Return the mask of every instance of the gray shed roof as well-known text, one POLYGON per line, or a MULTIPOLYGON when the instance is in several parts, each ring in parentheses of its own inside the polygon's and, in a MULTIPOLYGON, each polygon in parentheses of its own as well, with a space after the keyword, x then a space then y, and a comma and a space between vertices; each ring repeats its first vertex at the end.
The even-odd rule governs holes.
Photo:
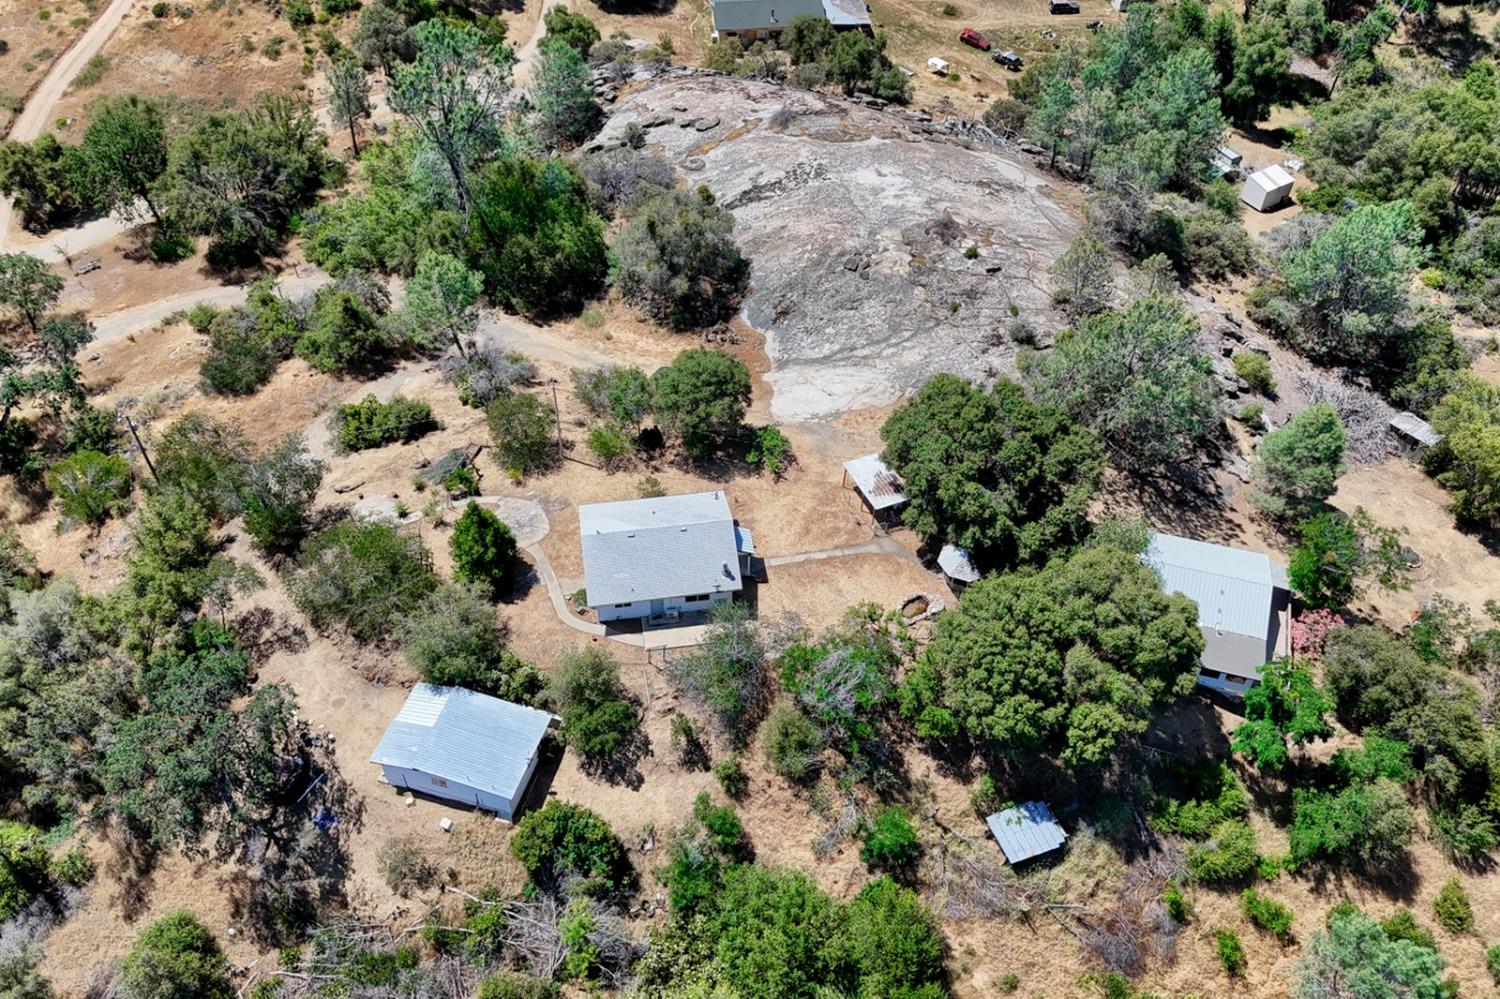
POLYGON ((943 545, 937 558, 938 567, 950 578, 965 583, 971 583, 980 579, 980 572, 973 566, 969 551, 951 543, 943 545))
POLYGON ((1044 802, 1032 801, 988 816, 986 823, 1009 863, 1013 865, 1061 847, 1068 837, 1044 802))
POLYGON ((878 453, 852 459, 843 463, 845 471, 872 509, 879 511, 899 506, 907 501, 902 481, 883 461, 878 453))
POLYGON ((1433 447, 1442 442, 1442 437, 1431 424, 1410 412, 1401 412, 1390 419, 1389 426, 1401 434, 1427 447, 1433 447))
POLYGON ((824 14, 834 27, 868 27, 871 23, 871 17, 863 0, 823 0, 824 14))
POLYGON ((513 800, 525 789, 520 786, 553 717, 549 713, 457 687, 416 684, 371 756, 372 763, 411 769, 513 800))
POLYGON ((719 31, 736 31, 752 29, 785 29, 796 16, 805 15, 826 18, 823 0, 711 0, 713 27, 719 31))
POLYGON ((1268 631, 1275 588, 1285 588, 1285 568, 1263 554, 1154 532, 1141 560, 1157 571, 1166 591, 1185 594, 1197 603, 1199 627, 1264 639, 1268 631))
POLYGON ((587 597, 591 607, 704 593, 740 591, 743 585, 739 572, 739 544, 733 519, 722 491, 584 505, 578 510, 587 597))

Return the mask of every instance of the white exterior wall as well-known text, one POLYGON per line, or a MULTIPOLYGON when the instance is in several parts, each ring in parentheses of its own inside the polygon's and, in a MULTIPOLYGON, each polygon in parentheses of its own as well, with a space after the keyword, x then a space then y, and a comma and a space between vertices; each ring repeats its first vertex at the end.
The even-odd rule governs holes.
POLYGON ((593 605, 600 623, 625 620, 636 620, 671 612, 687 613, 702 612, 720 604, 729 602, 733 597, 733 592, 721 591, 706 595, 709 599, 688 602, 686 595, 666 598, 659 600, 641 600, 621 605, 593 605))
MULTIPOLYGON (((497 794, 481 791, 455 781, 446 781, 421 771, 388 765, 381 766, 387 780, 392 786, 435 797, 459 802, 493 812, 509 822, 513 818, 516 805, 510 800, 497 794)), ((537 764, 537 757, 533 755, 518 793, 524 793, 537 764)))

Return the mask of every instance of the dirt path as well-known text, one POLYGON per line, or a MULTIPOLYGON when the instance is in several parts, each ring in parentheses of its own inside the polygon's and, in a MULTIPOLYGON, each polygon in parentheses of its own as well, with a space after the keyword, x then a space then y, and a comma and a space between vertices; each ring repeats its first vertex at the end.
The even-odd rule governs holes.
MULTIPOLYGON (((218 287, 181 293, 140 306, 115 312, 95 319, 95 335, 89 347, 96 347, 158 323, 171 314, 191 307, 199 303, 205 303, 219 307, 228 307, 242 303, 247 295, 249 285, 218 287)), ((279 279, 278 287, 284 295, 301 295, 318 287, 330 280, 327 274, 318 269, 304 268, 300 274, 279 279)))
POLYGON ((513 68, 513 79, 517 87, 523 86, 530 82, 532 69, 542 41, 546 34, 545 19, 547 12, 557 7, 570 7, 570 0, 545 0, 535 28, 530 38, 516 53, 516 62, 513 68))
MULTIPOLYGON (((122 21, 135 0, 111 0, 109 5, 70 49, 57 61, 33 93, 9 132, 8 138, 29 141, 38 137, 52 120, 52 112, 73 80, 92 57, 97 54, 122 21)), ((11 199, 0 200, 0 251, 5 251, 12 212, 11 199)))

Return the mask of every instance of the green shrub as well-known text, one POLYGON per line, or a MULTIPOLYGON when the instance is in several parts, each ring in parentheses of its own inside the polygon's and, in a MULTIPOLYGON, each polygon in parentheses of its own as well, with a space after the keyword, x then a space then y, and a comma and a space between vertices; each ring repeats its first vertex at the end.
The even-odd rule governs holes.
POLYGON ((880 813, 866 831, 860 859, 869 866, 877 869, 892 870, 909 869, 920 856, 921 848, 917 835, 904 809, 892 806, 880 813))
POLYGON ((442 480, 443 487, 451 499, 467 498, 479 495, 480 489, 479 477, 477 471, 471 467, 465 466, 459 466, 450 471, 442 480))
POLYGON ((484 980, 479 987, 475 999, 556 999, 558 992, 556 985, 547 980, 528 977, 517 973, 501 972, 484 980))
POLYGON ((48 886, 48 854, 39 829, 19 822, 0 820, 0 923, 19 913, 38 894, 48 886))
POLYGON ((970 799, 971 805, 979 816, 986 817, 998 811, 1002 803, 998 789, 993 778, 988 772, 979 777, 970 792, 970 799))
POLYGON ((1434 912, 1440 925, 1452 933, 1458 934, 1471 932, 1474 928, 1474 915, 1470 901, 1459 877, 1455 875, 1444 883, 1433 903, 1434 912))
POLYGON ((612 424, 606 424, 591 428, 586 439, 586 446, 605 468, 616 468, 628 462, 634 454, 635 448, 634 441, 629 433, 621 428, 612 424))
POLYGON ((367 394, 360 402, 338 406, 330 420, 336 435, 336 444, 340 453, 349 453, 396 443, 414 441, 438 427, 428 404, 396 395, 387 402, 381 402, 372 394, 367 394))
POLYGON ((622 750, 639 725, 635 711, 619 678, 618 664, 604 649, 590 647, 571 651, 559 657, 557 671, 551 686, 551 695, 562 718, 560 737, 587 761, 596 762, 612 756, 622 750))
POLYGON ((790 705, 780 705, 772 711, 766 720, 763 733, 763 746, 768 763, 777 774, 795 782, 806 781, 819 771, 822 765, 820 755, 824 748, 823 740, 815 725, 798 709, 790 705))
POLYGON ((1020 979, 1018 975, 1014 973, 1006 973, 999 981, 999 988, 1002 993, 1007 994, 1015 993, 1019 989, 1020 983, 1020 979))
POLYGON ((1232 361, 1235 371, 1252 389, 1266 396, 1274 396, 1276 392, 1276 384, 1269 360, 1264 354, 1252 351, 1233 354, 1232 361))
POLYGON ((170 5, 163 0, 159 0, 151 6, 151 12, 153 17, 159 19, 167 17, 170 11, 170 5))
POLYGON ((746 455, 746 460, 753 465, 757 465, 778 478, 793 461, 791 442, 780 429, 774 426, 767 426, 753 429, 753 443, 746 455))
POLYGON ((1500 943, 1487 948, 1485 959, 1487 969, 1496 985, 1500 985, 1500 943))
POLYGON ((383 843, 377 856, 377 865, 389 889, 405 899, 414 891, 429 888, 436 882, 438 875, 437 866, 428 856, 422 845, 410 839, 392 838, 383 843))
POLYGON ((1193 906, 1177 885, 1170 885, 1163 894, 1162 900, 1168 914, 1175 922, 1185 925, 1193 916, 1193 906))
POLYGON ((86 850, 81 847, 74 847, 61 855, 52 859, 49 864, 50 876, 57 883, 73 887, 81 887, 92 879, 94 872, 94 866, 86 850))
POLYGON ((549 888, 568 878, 583 879, 575 888, 587 894, 601 894, 633 886, 635 877, 622 844, 606 820, 586 807, 550 798, 543 808, 527 813, 518 824, 510 842, 510 850, 538 886, 549 888))
POLYGON ((1233 978, 1242 977, 1246 969, 1247 961, 1240 939, 1233 930, 1220 929, 1215 931, 1216 950, 1221 964, 1228 975, 1233 978))
POLYGON ((119 983, 124 995, 130 999, 167 999, 191 996, 195 999, 231 999, 236 993, 230 982, 228 964, 215 938, 187 911, 177 911, 155 922, 138 937, 121 965, 119 983))
POLYGON ((537 704, 546 682, 535 667, 504 646, 504 636, 487 593, 474 585, 440 585, 424 597, 419 605, 399 619, 397 629, 404 654, 425 681, 442 686, 460 686, 523 704, 537 704))
MULTIPOLYGON (((251 395, 267 383, 275 373, 282 357, 272 339, 259 330, 252 317, 242 310, 232 310, 213 315, 207 331, 210 348, 199 369, 204 391, 227 396, 251 395)), ((189 313, 188 322, 196 324, 203 314, 195 311, 189 313)))
POLYGON ((284 14, 289 24, 295 27, 304 27, 312 25, 315 20, 315 14, 310 0, 287 0, 283 8, 284 14))
POLYGON ((129 464, 123 457, 85 450, 75 453, 53 464, 47 473, 47 485, 59 501, 66 521, 97 526, 128 507, 131 484, 131 472, 129 464))
POLYGON ((1214 828, 1226 820, 1245 816, 1248 811, 1248 800, 1241 785, 1228 764, 1220 761, 1180 762, 1174 761, 1167 769, 1167 776, 1177 789, 1174 795, 1162 794, 1154 804, 1150 820, 1159 828, 1194 839, 1205 839, 1214 828))
POLYGON ((749 781, 738 752, 730 752, 725 758, 714 765, 713 772, 723 790, 730 798, 738 800, 748 791, 749 781))
POLYGON ((497 462, 507 472, 517 479, 548 468, 557 457, 554 435, 554 415, 540 399, 523 391, 496 396, 487 409, 487 419, 497 462))
POLYGON ((152 260, 165 264, 176 263, 189 258, 196 252, 196 245, 191 236, 178 230, 169 228, 155 233, 151 238, 147 249, 152 260))
POLYGON ((91 406, 85 406, 70 417, 64 426, 63 449, 69 455, 81 451, 91 451, 107 454, 115 453, 122 449, 123 437, 115 412, 91 406))
POLYGON ((1428 930, 1418 924, 1412 911, 1406 908, 1399 908, 1390 917, 1380 922, 1380 927, 1390 940, 1406 940, 1426 949, 1434 951, 1438 949, 1435 936, 1428 930))
POLYGON ((1194 845, 1189 851, 1186 860, 1189 872, 1196 880, 1213 884, 1224 884, 1242 881, 1254 872, 1257 860, 1256 839, 1253 828, 1245 821, 1230 819, 1215 825, 1208 843, 1194 845))
POLYGON ((455 525, 450 541, 455 578, 474 583, 488 590, 492 596, 499 594, 514 569, 517 553, 516 541, 509 527, 491 511, 470 500, 455 525))
POLYGON ((392 525, 344 520, 304 542, 297 566, 288 583, 294 601, 317 629, 325 630, 335 625, 343 625, 353 637, 369 643, 388 636, 399 618, 415 609, 438 582, 420 538, 400 534, 392 525))
POLYGON ((1242 895, 1243 911, 1252 924, 1261 929, 1271 933, 1284 942, 1290 938, 1293 913, 1289 907, 1273 899, 1262 895, 1253 888, 1247 888, 1242 895))

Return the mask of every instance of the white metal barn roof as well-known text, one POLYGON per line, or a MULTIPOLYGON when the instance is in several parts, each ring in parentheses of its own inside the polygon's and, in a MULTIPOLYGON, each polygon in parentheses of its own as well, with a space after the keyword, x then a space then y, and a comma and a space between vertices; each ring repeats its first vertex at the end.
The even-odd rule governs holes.
POLYGON ((591 607, 704 593, 740 591, 743 585, 739 572, 740 539, 722 491, 584 505, 578 509, 587 596, 591 607))
POLYGON ((1284 568, 1264 554, 1154 532, 1142 561, 1158 572, 1166 591, 1182 593, 1197 603, 1200 627, 1263 639, 1267 634, 1275 588, 1286 588, 1284 568))
POLYGON ((1013 865, 1054 850, 1063 845, 1067 837, 1045 802, 1033 801, 988 816, 986 823, 1009 863, 1013 865))
POLYGON ((971 583, 980 579, 980 573, 974 568, 968 551, 949 542, 943 546, 937 558, 938 567, 950 578, 965 583, 971 583))
POLYGON ((877 511, 888 509, 906 503, 902 480, 887 466, 878 453, 847 460, 842 464, 847 474, 872 508, 877 511))
POLYGON ((520 786, 553 717, 549 713, 460 688, 422 684, 414 686, 401 710, 391 722, 371 758, 372 763, 414 770, 513 800, 525 789, 520 786))

